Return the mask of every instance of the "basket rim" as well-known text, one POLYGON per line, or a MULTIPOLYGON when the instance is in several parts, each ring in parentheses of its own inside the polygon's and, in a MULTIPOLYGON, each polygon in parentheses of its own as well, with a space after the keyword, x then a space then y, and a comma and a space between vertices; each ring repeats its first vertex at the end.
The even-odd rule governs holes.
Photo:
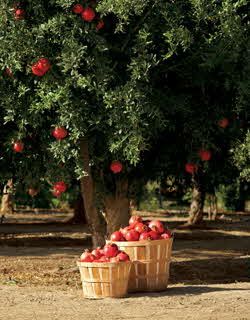
POLYGON ((78 267, 93 267, 98 268, 103 267, 110 268, 110 267, 114 268, 125 264, 127 265, 131 265, 132 263, 132 261, 128 261, 112 262, 82 262, 79 260, 76 261, 78 267))
POLYGON ((150 240, 136 241, 116 241, 106 240, 106 244, 113 243, 119 246, 124 247, 135 247, 148 246, 152 246, 162 244, 167 242, 172 243, 173 241, 173 237, 172 237, 168 239, 150 240))

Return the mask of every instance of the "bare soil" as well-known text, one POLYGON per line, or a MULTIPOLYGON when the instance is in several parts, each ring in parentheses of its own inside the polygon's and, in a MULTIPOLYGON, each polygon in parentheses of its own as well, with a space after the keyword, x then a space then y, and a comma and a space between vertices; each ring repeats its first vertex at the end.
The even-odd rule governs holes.
POLYGON ((65 320, 70 320, 81 319, 85 320, 108 319, 116 320, 131 319, 135 320, 148 319, 202 319, 245 320, 250 319, 249 300, 250 302, 250 287, 249 283, 236 283, 238 284, 216 285, 208 285, 184 286, 183 284, 173 285, 165 292, 161 293, 134 294, 127 298, 119 299, 91 300, 86 300, 82 298, 81 291, 73 289, 63 290, 55 288, 34 287, 4 286, 0 286, 0 319, 17 320, 65 320))
POLYGON ((58 319, 65 320, 80 318, 85 320, 104 319, 170 319, 250 319, 250 215, 244 214, 226 216, 218 221, 206 222, 205 230, 181 230, 175 229, 178 224, 185 221, 185 217, 179 216, 161 216, 175 232, 175 238, 169 288, 164 292, 158 293, 134 294, 125 299, 83 300, 79 273, 75 268, 75 262, 84 248, 91 246, 90 237, 86 226, 64 224, 55 221, 64 221, 70 216, 59 212, 52 215, 41 213, 33 213, 17 214, 7 218, 4 224, 0 225, 0 320, 58 319))

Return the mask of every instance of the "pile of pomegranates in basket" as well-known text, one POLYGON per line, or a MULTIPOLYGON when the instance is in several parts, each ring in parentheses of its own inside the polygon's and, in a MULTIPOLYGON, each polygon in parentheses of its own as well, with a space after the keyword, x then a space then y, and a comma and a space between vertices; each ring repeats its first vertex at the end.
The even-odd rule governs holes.
POLYGON ((99 247, 91 251, 91 252, 87 250, 83 252, 80 258, 80 262, 99 262, 97 263, 113 262, 117 263, 118 262, 125 262, 130 261, 130 259, 128 255, 124 252, 119 250, 118 246, 115 244, 107 244, 102 248, 99 247))
POLYGON ((153 240, 168 239, 172 237, 170 230, 164 228, 164 225, 158 220, 147 221, 143 222, 141 216, 132 216, 129 221, 129 226, 122 228, 118 231, 111 234, 110 240, 114 242, 125 241, 134 241, 153 240))

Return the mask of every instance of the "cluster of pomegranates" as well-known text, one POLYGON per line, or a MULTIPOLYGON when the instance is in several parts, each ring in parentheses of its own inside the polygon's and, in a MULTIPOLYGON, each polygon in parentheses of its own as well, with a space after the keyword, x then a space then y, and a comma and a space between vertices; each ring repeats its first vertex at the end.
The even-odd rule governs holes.
MULTIPOLYGON (((79 3, 78 3, 73 6, 72 10, 75 14, 79 14, 84 21, 88 22, 92 22, 96 17, 97 16, 95 10, 90 6, 83 5, 79 3)), ((14 16, 15 20, 22 20, 25 18, 26 12, 24 8, 21 3, 17 3, 14 7, 14 16)), ((103 28, 104 26, 104 21, 99 19, 97 21, 96 29, 99 30, 103 28)), ((95 1, 91 1, 90 5, 94 5, 95 3, 95 1)))
MULTIPOLYGON (((66 192, 67 188, 67 186, 64 181, 57 181, 53 186, 52 194, 56 197, 60 197, 62 193, 66 192)), ((39 190, 35 188, 30 187, 28 190, 28 194, 32 197, 35 197, 39 192, 39 190)))
MULTIPOLYGON (((63 127, 56 127, 52 132, 53 137, 58 140, 61 140, 68 136, 68 130, 63 127)), ((24 149, 24 143, 22 141, 18 140, 13 143, 13 150, 18 153, 21 153, 24 149)))
POLYGON ((129 221, 129 225, 111 234, 110 240, 114 242, 127 241, 134 241, 153 240, 168 239, 172 237, 172 233, 167 229, 165 229, 163 224, 159 220, 155 220, 143 222, 141 216, 132 216, 129 221))
MULTIPOLYGON (((209 150, 204 149, 200 149, 198 152, 198 154, 199 158, 203 161, 208 161, 210 160, 212 156, 212 152, 209 150)), ((185 164, 185 171, 188 173, 193 174, 197 173, 198 169, 198 165, 194 163, 190 162, 185 164)), ((218 121, 218 126, 224 129, 229 126, 229 119, 227 118, 223 118, 218 121)))
MULTIPOLYGON (((92 22, 95 18, 96 20, 97 16, 95 10, 90 6, 85 6, 79 3, 78 3, 74 5, 72 9, 73 13, 80 15, 83 20, 87 22, 92 22)), ((103 28, 105 25, 103 20, 98 19, 97 22, 96 29, 97 31, 103 28)))
MULTIPOLYGON (((203 161, 209 161, 211 159, 212 155, 211 151, 209 150, 204 149, 200 149, 198 152, 199 158, 203 161)), ((197 172, 198 170, 198 165, 194 163, 190 162, 185 164, 185 171, 188 173, 193 174, 197 172)))
POLYGON ((91 251, 87 250, 83 252, 80 258, 80 262, 99 262, 97 263, 111 262, 116 263, 121 262, 125 262, 130 261, 130 259, 128 255, 124 252, 119 250, 118 246, 117 245, 112 243, 113 244, 106 244, 103 248, 99 247, 91 251))
MULTIPOLYGON (((52 135, 53 137, 58 140, 62 140, 68 136, 68 132, 67 129, 61 126, 60 126, 53 128, 52 135)), ((52 192, 55 197, 60 197, 62 193, 64 193, 67 189, 67 185, 62 181, 56 183, 53 187, 53 191, 52 192)), ((120 161, 113 161, 110 166, 110 170, 115 174, 121 172, 123 167, 120 161)), ((13 151, 17 153, 22 153, 24 149, 24 144, 22 141, 18 140, 13 143, 13 151)), ((29 193, 32 197, 36 195, 34 195, 29 193)))

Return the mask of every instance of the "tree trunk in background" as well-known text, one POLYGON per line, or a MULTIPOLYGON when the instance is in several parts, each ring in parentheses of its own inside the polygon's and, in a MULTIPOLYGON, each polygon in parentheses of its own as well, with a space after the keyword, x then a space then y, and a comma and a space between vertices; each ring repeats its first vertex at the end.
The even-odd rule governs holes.
POLYGON ((245 204, 247 192, 246 191, 247 189, 245 184, 241 181, 240 180, 239 189, 239 198, 236 205, 236 211, 240 211, 244 212, 245 210, 245 204))
POLYGON ((69 220, 68 219, 67 223, 80 224, 85 224, 87 223, 86 219, 86 215, 85 211, 83 198, 81 194, 79 194, 78 197, 74 203, 74 208, 73 206, 74 212, 74 213, 73 217, 69 220))
POLYGON ((11 178, 4 187, 2 199, 1 206, 1 213, 3 214, 12 213, 14 212, 12 198, 13 182, 11 178))
POLYGON ((92 241, 94 247, 102 246, 105 242, 106 228, 105 221, 101 213, 97 209, 95 203, 95 195, 94 184, 89 163, 90 162, 88 144, 87 138, 80 141, 80 147, 81 157, 83 161, 83 171, 88 175, 81 178, 81 189, 86 215, 87 221, 91 231, 92 235, 92 241))
POLYGON ((193 175, 193 180, 192 178, 193 186, 192 197, 190 209, 189 214, 188 225, 199 225, 203 220, 203 211, 205 199, 205 185, 204 187, 202 176, 197 174, 198 175, 193 175))
POLYGON ((116 194, 112 195, 106 196, 104 201, 105 203, 105 219, 107 223, 107 231, 108 235, 117 230, 128 225, 128 223, 130 216, 130 202, 128 198, 128 182, 123 180, 124 181, 118 180, 116 183, 116 194))
POLYGON ((212 193, 210 192, 208 196, 209 202, 208 216, 209 220, 216 220, 217 215, 218 211, 217 201, 217 197, 214 188, 212 193))

